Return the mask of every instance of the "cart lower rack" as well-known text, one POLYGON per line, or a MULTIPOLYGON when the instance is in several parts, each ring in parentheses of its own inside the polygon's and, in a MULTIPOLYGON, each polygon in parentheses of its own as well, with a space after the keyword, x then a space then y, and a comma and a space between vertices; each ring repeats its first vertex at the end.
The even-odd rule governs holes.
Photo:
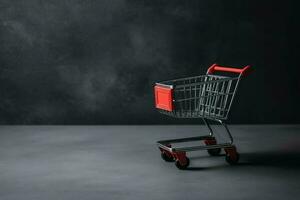
POLYGON ((189 165, 190 162, 185 152, 201 150, 207 150, 210 155, 215 156, 220 154, 222 148, 224 149, 226 161, 230 164, 236 164, 239 159, 239 155, 233 143, 233 138, 227 126, 224 122, 227 118, 241 78, 249 72, 251 66, 247 66, 241 69, 229 67, 224 67, 214 64, 208 69, 206 75, 184 78, 160 82, 156 84, 154 88, 155 96, 155 105, 159 112, 177 118, 201 118, 208 129, 209 135, 204 136, 184 138, 158 141, 157 144, 161 152, 161 156, 166 162, 174 162, 178 169, 186 169, 189 165), (218 144, 214 135, 213 129, 211 127, 209 121, 214 121, 220 123, 224 128, 225 132, 229 138, 228 142, 218 144), (204 145, 193 146, 176 148, 171 145, 175 143, 189 142, 191 141, 203 141, 204 145), (221 72, 234 73, 239 75, 234 77, 228 76, 215 75, 215 72, 221 72))

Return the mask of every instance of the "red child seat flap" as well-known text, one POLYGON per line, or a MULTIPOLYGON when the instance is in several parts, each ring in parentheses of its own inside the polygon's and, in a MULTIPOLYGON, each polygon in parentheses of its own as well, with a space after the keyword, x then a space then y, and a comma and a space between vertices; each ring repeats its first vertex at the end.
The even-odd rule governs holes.
POLYGON ((168 111, 173 111, 173 96, 172 98, 173 89, 171 88, 161 86, 157 85, 154 87, 155 93, 155 104, 156 108, 168 111))

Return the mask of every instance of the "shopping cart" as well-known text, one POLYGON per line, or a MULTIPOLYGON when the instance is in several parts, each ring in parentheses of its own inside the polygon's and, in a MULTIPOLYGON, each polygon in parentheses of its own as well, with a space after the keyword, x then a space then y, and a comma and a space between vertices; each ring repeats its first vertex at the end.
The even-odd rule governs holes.
POLYGON ((206 75, 184 78, 160 82, 156 84, 154 88, 155 96, 155 104, 158 111, 169 116, 179 118, 201 118, 208 129, 210 135, 159 141, 158 140, 157 144, 161 152, 162 159, 168 162, 175 162, 176 167, 180 169, 186 169, 189 165, 190 162, 185 152, 201 150, 206 150, 212 156, 216 156, 220 154, 222 147, 225 152, 225 158, 228 163, 233 165, 237 163, 239 159, 239 155, 233 143, 233 138, 227 126, 224 122, 227 118, 241 78, 250 71, 250 66, 247 66, 241 69, 221 66, 214 63, 207 71, 206 75), (228 136, 229 142, 218 144, 214 135, 213 129, 210 125, 209 121, 214 121, 220 123, 224 128, 228 136), (190 142, 193 141, 203 141, 204 145, 199 146, 177 147, 173 147, 172 144, 186 142, 190 142), (239 75, 235 76, 216 75, 215 72, 223 73, 234 73, 239 75))

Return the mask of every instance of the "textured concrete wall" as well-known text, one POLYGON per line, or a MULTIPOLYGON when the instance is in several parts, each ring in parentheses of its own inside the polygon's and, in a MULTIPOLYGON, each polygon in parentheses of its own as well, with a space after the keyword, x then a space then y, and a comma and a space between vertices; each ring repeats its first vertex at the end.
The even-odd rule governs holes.
POLYGON ((126 0, 62 0, 58 1, 42 0, 29 0, 23 1, 1 0, 0 5, 0 124, 104 124, 195 123, 199 121, 175 120, 160 116, 153 107, 152 85, 155 81, 193 75, 203 74, 209 65, 215 62, 225 65, 242 66, 250 63, 256 70, 243 84, 230 118, 233 123, 291 123, 300 122, 296 104, 300 99, 296 57, 299 41, 295 32, 296 22, 296 8, 292 1, 259 1, 217 0, 201 1, 197 0, 181 1, 154 0, 148 1, 126 0))

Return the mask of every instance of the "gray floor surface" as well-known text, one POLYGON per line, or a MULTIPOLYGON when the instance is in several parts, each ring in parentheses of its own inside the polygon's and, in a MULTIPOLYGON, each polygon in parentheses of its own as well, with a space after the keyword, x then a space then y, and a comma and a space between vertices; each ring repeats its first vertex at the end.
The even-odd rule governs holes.
MULTIPOLYGON (((173 163, 167 163, 162 160, 155 141, 163 139, 202 135, 207 133, 205 126, 0 126, 0 200, 54 200, 75 199, 96 200, 127 199, 133 200, 150 199, 154 200, 159 199, 201 199, 205 200, 214 199, 265 199, 300 199, 300 125, 268 125, 264 126, 260 125, 247 126, 243 125, 231 125, 231 129, 235 139, 236 145, 241 155, 240 164, 236 166, 229 166, 225 161, 223 156, 211 157, 204 151, 188 153, 191 163, 190 168, 185 171, 178 170, 173 163)), ((222 136, 222 131, 218 130, 218 136, 222 136)))

